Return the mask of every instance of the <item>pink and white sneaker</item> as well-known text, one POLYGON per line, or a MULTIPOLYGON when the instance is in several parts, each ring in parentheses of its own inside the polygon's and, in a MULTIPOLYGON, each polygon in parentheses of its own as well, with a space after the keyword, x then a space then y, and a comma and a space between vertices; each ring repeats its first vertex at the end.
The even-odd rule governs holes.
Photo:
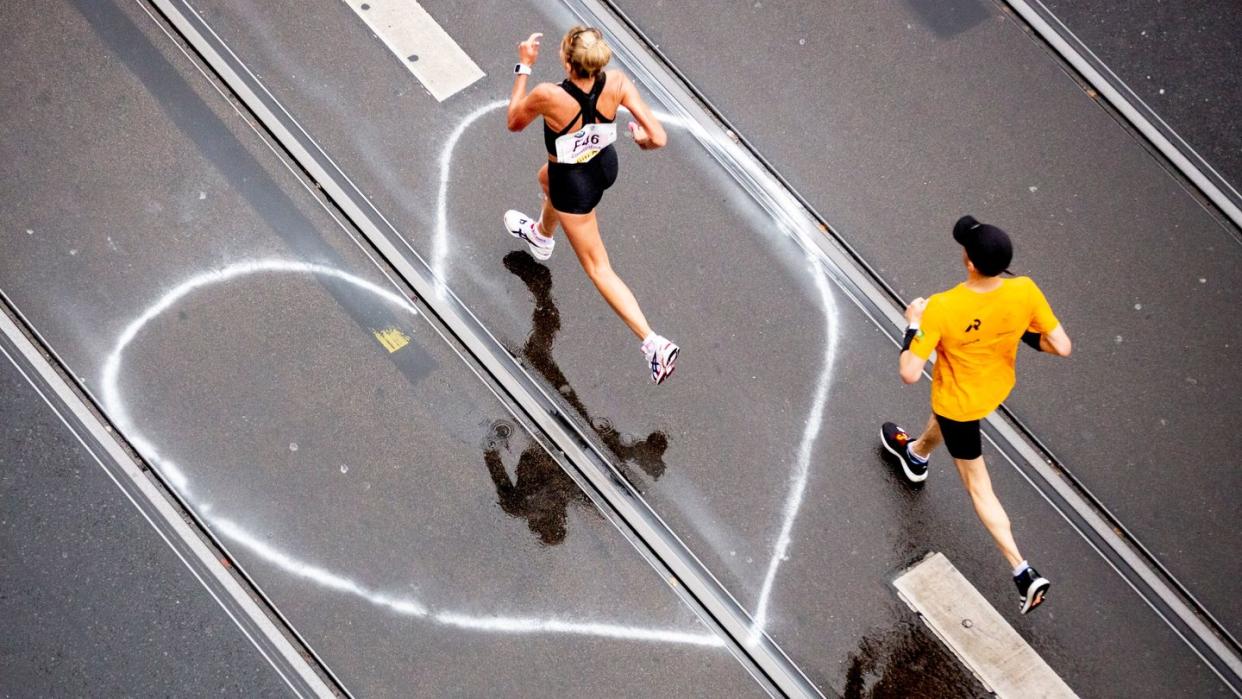
POLYGON ((555 246, 555 240, 544 236, 538 231, 538 222, 515 210, 508 210, 504 215, 504 225, 508 232, 513 236, 527 242, 532 256, 539 260, 546 260, 550 258, 555 246))
POLYGON ((654 334, 642 344, 642 349, 650 367, 652 380, 656 384, 660 384, 674 372, 676 360, 680 350, 679 346, 660 335, 654 334))

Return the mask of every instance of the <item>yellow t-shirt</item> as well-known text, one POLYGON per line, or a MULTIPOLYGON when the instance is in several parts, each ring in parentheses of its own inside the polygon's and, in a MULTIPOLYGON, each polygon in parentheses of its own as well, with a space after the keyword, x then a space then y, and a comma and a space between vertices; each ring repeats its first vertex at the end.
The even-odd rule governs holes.
POLYGON ((983 418, 1002 403, 1015 384, 1015 359, 1022 334, 1028 330, 1042 334, 1055 330, 1059 323, 1042 292, 1029 277, 1004 278, 997 289, 982 293, 967 288, 964 283, 929 298, 917 333, 909 349, 925 360, 936 350, 938 358, 934 366, 931 399, 933 411, 940 416, 958 421, 969 421, 983 418))

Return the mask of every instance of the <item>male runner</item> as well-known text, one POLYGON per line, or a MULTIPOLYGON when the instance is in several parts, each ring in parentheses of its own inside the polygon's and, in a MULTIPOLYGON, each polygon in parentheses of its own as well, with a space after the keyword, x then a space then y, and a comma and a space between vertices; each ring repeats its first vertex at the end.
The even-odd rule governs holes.
POLYGON ((961 245, 968 279, 950 290, 912 301, 904 313, 908 324, 899 360, 899 373, 906 385, 917 382, 933 349, 938 357, 933 370, 931 394, 932 415, 917 441, 898 425, 887 421, 882 427, 882 446, 899 460, 906 478, 914 484, 926 480, 930 453, 942 442, 954 460, 978 516, 1011 566, 1024 615, 1040 604, 1051 584, 1022 558, 1012 536, 1010 522, 992 488, 982 455, 980 421, 1002 403, 1015 384, 1015 358, 1020 340, 1040 351, 1066 357, 1071 353, 1071 342, 1037 285, 1028 277, 998 278, 1012 260, 1012 243, 1004 231, 965 215, 955 225, 952 238, 961 245))

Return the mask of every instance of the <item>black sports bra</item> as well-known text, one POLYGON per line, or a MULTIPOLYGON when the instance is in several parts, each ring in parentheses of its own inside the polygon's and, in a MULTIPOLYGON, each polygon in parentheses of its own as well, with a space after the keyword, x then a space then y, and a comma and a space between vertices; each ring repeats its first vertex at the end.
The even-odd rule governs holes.
POLYGON ((560 85, 566 92, 578 102, 580 110, 567 124, 560 132, 554 131, 549 127, 545 117, 544 128, 544 135, 545 145, 549 155, 556 156, 555 142, 557 138, 571 132, 581 116, 583 125, 590 123, 613 123, 616 118, 605 118, 597 112, 596 105, 599 97, 604 89, 606 74, 600 71, 589 93, 584 92, 568 79, 564 80, 560 85))

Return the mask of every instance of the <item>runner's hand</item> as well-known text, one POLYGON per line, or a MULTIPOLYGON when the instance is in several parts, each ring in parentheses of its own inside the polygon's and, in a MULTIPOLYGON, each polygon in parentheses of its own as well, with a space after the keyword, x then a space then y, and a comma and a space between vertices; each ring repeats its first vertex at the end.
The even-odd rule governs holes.
POLYGON ((540 47, 540 39, 543 33, 534 33, 526 40, 517 44, 519 58, 519 62, 528 66, 533 66, 536 62, 538 58, 540 47))
POLYGON ((904 314, 908 324, 918 323, 921 319, 927 304, 926 298, 920 297, 913 300, 907 307, 904 314))
POLYGON ((650 136, 643 127, 632 121, 628 123, 628 129, 631 136, 640 148, 645 150, 650 146, 651 142, 650 136))

